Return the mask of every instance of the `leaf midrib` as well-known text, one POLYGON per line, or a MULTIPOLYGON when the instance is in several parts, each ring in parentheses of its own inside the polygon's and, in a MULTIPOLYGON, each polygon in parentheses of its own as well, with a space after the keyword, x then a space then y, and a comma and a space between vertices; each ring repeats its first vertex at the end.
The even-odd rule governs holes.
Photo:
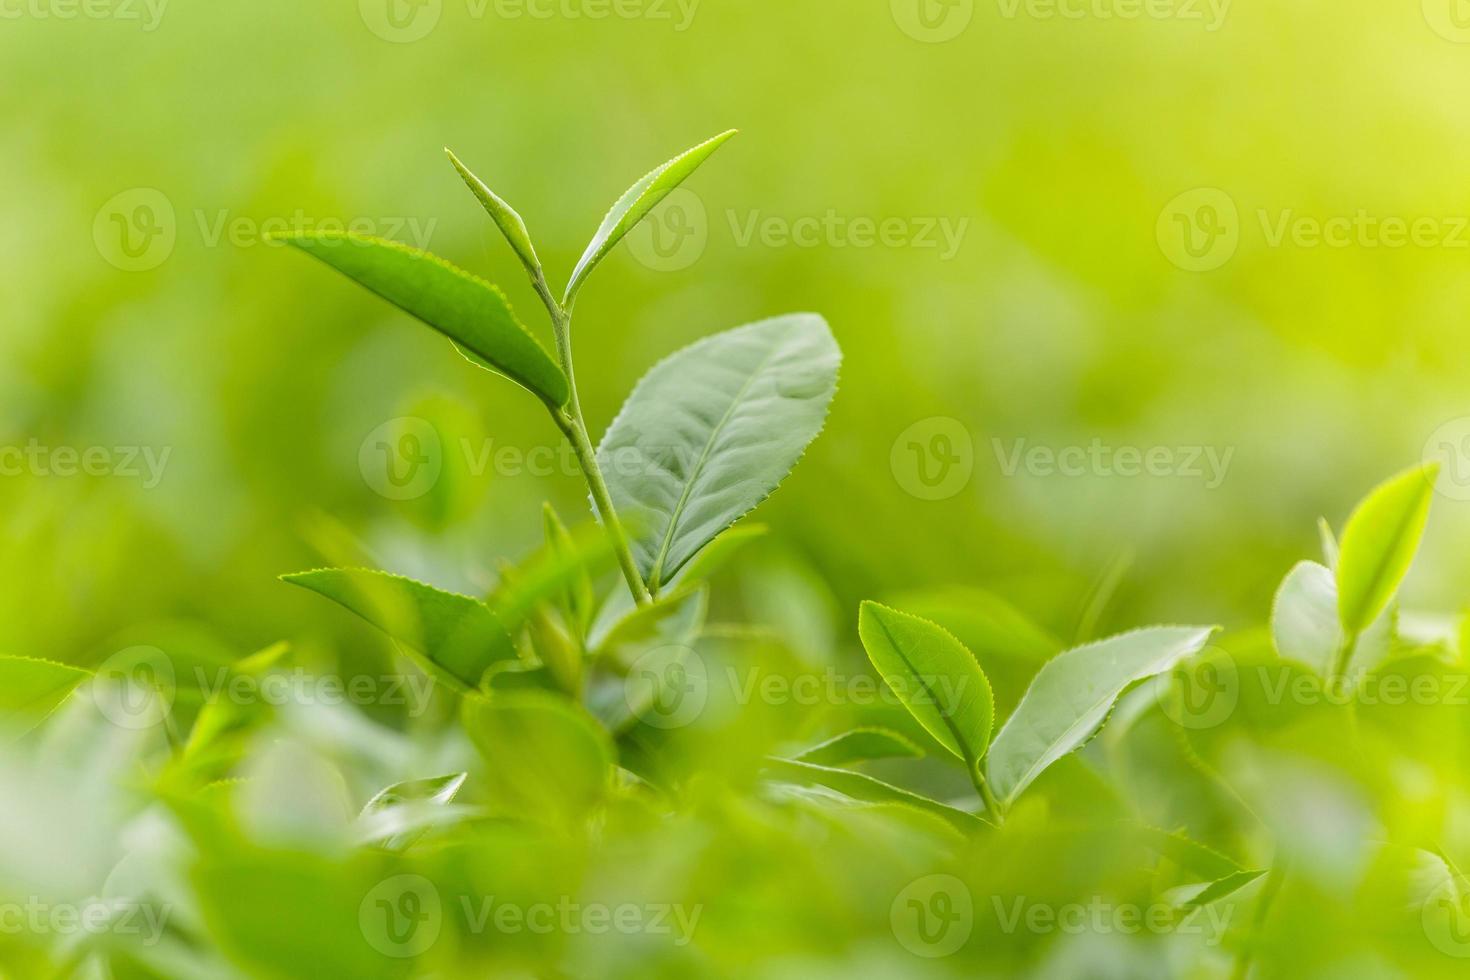
POLYGON ((649 589, 655 592, 660 587, 663 570, 679 521, 692 493, 695 483, 706 465, 715 442, 737 407, 765 368, 775 356, 785 335, 781 334, 754 368, 734 396, 718 423, 713 427, 696 463, 690 472, 679 500, 671 514, 665 534, 650 570, 649 589))
POLYGON ((937 696, 914 664, 910 661, 885 621, 878 615, 874 615, 875 620, 904 665, 917 680, 924 693, 929 697, 961 751, 961 755, 967 765, 974 765, 978 760, 973 754, 964 737, 947 710, 942 710, 937 696))

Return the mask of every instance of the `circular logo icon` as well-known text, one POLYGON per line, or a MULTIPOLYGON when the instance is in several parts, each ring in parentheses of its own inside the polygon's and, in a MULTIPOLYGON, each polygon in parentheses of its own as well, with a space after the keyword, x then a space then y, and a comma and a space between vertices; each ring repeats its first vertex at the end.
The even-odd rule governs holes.
POLYGON ((889 467, 902 490, 921 500, 936 501, 954 497, 970 483, 974 468, 974 444, 969 430, 956 419, 939 416, 920 420, 902 431, 891 446, 889 467))
POLYGON ((917 40, 928 43, 941 43, 954 39, 964 32, 970 24, 974 13, 974 0, 890 0, 891 13, 895 22, 904 33, 917 40))
POLYGON ((1424 444, 1422 458, 1425 464, 1438 463, 1440 467, 1435 486, 1436 491, 1447 498, 1463 501, 1470 500, 1470 416, 1462 416, 1447 421, 1436 428, 1424 444))
POLYGON ((1425 21, 1434 32, 1451 42, 1460 43, 1470 43, 1470 4, 1463 0, 1422 0, 1422 10, 1425 21))
POLYGON ((665 197, 646 218, 627 235, 628 249, 639 263, 652 270, 663 272, 679 271, 690 267, 702 256, 707 246, 709 235, 707 211, 701 199, 692 191, 685 188, 676 188, 665 197))
POLYGON ((973 901, 970 891, 959 878, 946 874, 935 874, 918 879, 899 892, 890 906, 890 923, 893 933, 901 945, 910 952, 920 957, 937 958, 951 955, 960 949, 970 937, 974 923, 973 901))
POLYGON ((377 36, 392 43, 411 43, 422 39, 436 28, 442 13, 442 0, 359 0, 358 4, 361 17, 368 28, 377 36))
POLYGON ((674 729, 684 727, 698 718, 708 702, 708 673, 702 658, 687 646, 672 644, 649 650, 634 661, 624 681, 625 702, 633 715, 651 726, 662 729, 674 729))
POLYGON ((134 646, 115 653, 98 666, 92 684, 94 700, 104 716, 118 727, 131 730, 143 730, 161 723, 172 708, 176 692, 176 674, 171 659, 160 649, 150 646, 134 646))
POLYGON ((1168 679, 1158 687, 1160 704, 1165 714, 1182 727, 1199 730, 1217 727, 1232 715, 1239 701, 1240 679, 1235 661, 1224 649, 1210 645, 1196 656, 1177 665, 1168 679))
POLYGON ((368 487, 388 500, 402 501, 420 498, 432 490, 440 478, 443 468, 442 442, 436 429, 426 420, 416 417, 398 417, 373 429, 361 443, 358 456, 359 469, 368 487))
POLYGON ((1232 198, 1223 191, 1215 188, 1197 188, 1178 195, 1163 208, 1157 220, 1156 235, 1159 247, 1166 258, 1181 269, 1194 272, 1210 271, 1221 267, 1233 257, 1238 246, 1240 232, 1237 208, 1232 198))
POLYGON ((1470 879, 1463 877, 1452 877, 1441 883, 1426 900, 1421 909, 1423 930, 1430 941, 1441 952, 1456 958, 1470 958, 1470 879))
POLYGON ((443 922, 442 902, 438 890, 428 879, 418 875, 404 874, 384 880, 368 892, 359 906, 359 924, 362 934, 373 948, 384 955, 395 958, 409 958, 421 955, 431 948, 439 938, 443 922))
POLYGON ((112 197, 95 214, 93 231, 94 243, 102 258, 118 269, 131 272, 151 270, 163 264, 172 254, 177 240, 177 225, 173 204, 161 191, 151 188, 131 188, 112 197))

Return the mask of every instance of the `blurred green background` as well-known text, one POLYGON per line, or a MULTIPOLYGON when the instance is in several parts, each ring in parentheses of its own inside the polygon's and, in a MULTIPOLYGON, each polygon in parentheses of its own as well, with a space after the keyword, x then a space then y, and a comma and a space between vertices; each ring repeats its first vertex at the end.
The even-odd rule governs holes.
MULTIPOLYGON (((325 658, 386 642, 274 577, 359 554, 448 588, 482 591, 500 560, 535 546, 541 498, 582 516, 585 498, 550 425, 523 393, 464 364, 440 339, 348 283, 260 239, 270 228, 335 221, 428 247, 506 287, 525 321, 550 340, 524 275, 443 157, 448 145, 525 215, 547 267, 564 278, 609 203, 636 177, 682 148, 732 125, 743 132, 597 274, 579 302, 575 336, 584 406, 597 433, 650 363, 696 337, 767 315, 808 308, 828 317, 847 356, 832 419, 806 461, 760 513, 777 531, 752 561, 812 567, 847 637, 859 598, 950 582, 991 587, 1065 638, 1110 589, 1101 630, 1152 620, 1255 623, 1288 564, 1315 552, 1314 519, 1340 521, 1370 484, 1427 454, 1446 454, 1448 481, 1467 458, 1464 311, 1470 299, 1470 186, 1463 181, 1470 46, 1450 0, 1146 5, 902 0, 743 2, 476 0, 67 4, 66 0, 3 0, 0 224, 0 446, 41 451, 0 478, 0 622, 6 651, 86 663, 171 631, 238 654, 286 637, 325 658), (430 426, 438 478, 405 500, 383 495, 377 441, 396 444, 406 417, 430 426), (1088 463, 1079 476, 1006 461, 1016 447, 1162 450, 1154 476, 1088 463), (1346 215, 1353 227, 1317 242, 1310 225, 1346 215), (91 455, 97 474, 66 476, 68 452, 91 455), (1384 219, 1419 228, 1416 240, 1393 245, 1384 219)), ((1410 605, 1460 607, 1470 512, 1446 482, 1408 598, 1410 605)))

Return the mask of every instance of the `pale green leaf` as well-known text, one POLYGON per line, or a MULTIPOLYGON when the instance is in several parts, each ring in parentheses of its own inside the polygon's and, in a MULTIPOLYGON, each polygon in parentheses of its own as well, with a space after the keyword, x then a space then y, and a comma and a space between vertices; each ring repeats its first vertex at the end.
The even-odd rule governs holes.
POLYGON ((457 156, 446 147, 445 152, 464 182, 479 201, 513 249, 533 280, 539 280, 542 276, 541 265, 533 247, 528 230, 521 216, 463 164, 457 156))
POLYGON ((449 808, 468 776, 465 771, 441 776, 405 781, 391 785, 378 792, 365 804, 357 820, 358 840, 364 843, 380 843, 389 850, 399 850, 409 846, 440 819, 447 823, 460 819, 464 813, 449 808))
POLYGON ((503 294, 496 287, 430 253, 386 240, 348 233, 313 232, 279 238, 316 257, 451 339, 468 357, 513 380, 555 406, 564 405, 570 396, 566 376, 539 342, 519 323, 503 294))
POLYGON ((1264 876, 1267 872, 1263 870, 1240 870, 1213 881, 1184 886, 1171 890, 1168 896, 1177 908, 1187 911, 1206 907, 1231 895, 1264 876))
POLYGON ((1117 699, 1130 685, 1173 669, 1176 664, 1201 650, 1215 630, 1211 627, 1160 627, 1133 631, 1065 651, 1041 667, 1016 710, 995 737, 988 759, 988 779, 1003 806, 1009 806, 1046 768, 1087 742, 1103 724, 1117 699))
POLYGON ((921 758, 924 754, 923 750, 903 735, 890 729, 867 727, 846 732, 805 750, 796 756, 794 760, 822 766, 837 767, 859 762, 891 758, 921 758))
POLYGON ((976 767, 988 748, 994 720, 994 704, 990 684, 971 652, 948 632, 928 621, 866 600, 860 608, 859 635, 873 665, 908 711, 939 743, 971 767, 976 767))
POLYGON ((835 388, 841 354, 824 319, 813 314, 797 314, 750 324, 697 342, 656 365, 638 384, 603 439, 597 455, 619 514, 628 516, 635 559, 650 589, 656 592, 709 542, 755 507, 778 486, 822 428, 835 388))
POLYGON ((1353 513, 1343 531, 1337 570, 1339 620, 1344 630, 1353 635, 1361 632, 1384 612, 1407 573, 1423 534, 1438 468, 1438 463, 1411 468, 1375 488, 1353 513))
POLYGON ((1319 538, 1323 554, 1323 561, 1327 567, 1336 570, 1339 556, 1339 549, 1337 539, 1330 525, 1325 518, 1318 518, 1318 525, 1319 538))
POLYGON ((493 663, 517 657, 513 642, 504 625, 488 607, 473 598, 442 591, 415 581, 379 571, 360 569, 324 569, 283 576, 283 581, 317 592, 352 611, 421 655, 451 687, 462 690, 476 686, 484 673, 493 663))
MULTIPOLYGON (((1338 615, 1337 585, 1331 570, 1317 562, 1304 561, 1297 564, 1285 578, 1275 597, 1271 621, 1272 637, 1279 655, 1307 666, 1321 678, 1328 679, 1346 640, 1338 615)), ((1372 670, 1388 659, 1392 649, 1396 611, 1391 605, 1357 639, 1347 673, 1351 678, 1372 670)))
POLYGON ((569 567, 568 580, 559 591, 558 603, 579 643, 584 643, 596 609, 596 600, 590 569, 585 560, 578 560, 583 553, 549 501, 543 505, 543 524, 547 547, 557 562, 569 567))
POLYGON ((671 192, 696 170, 711 154, 737 132, 730 130, 679 154, 641 178, 618 199, 606 215, 573 272, 565 293, 563 305, 570 310, 584 281, 600 261, 671 192))

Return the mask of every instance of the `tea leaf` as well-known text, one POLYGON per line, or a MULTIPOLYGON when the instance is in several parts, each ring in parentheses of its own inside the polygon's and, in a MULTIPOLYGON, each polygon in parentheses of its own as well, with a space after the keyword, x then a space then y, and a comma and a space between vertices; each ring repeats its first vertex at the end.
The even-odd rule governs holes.
POLYGON ((400 782, 387 787, 375 794, 363 808, 358 818, 359 841, 365 843, 381 842, 388 850, 401 850, 412 844, 441 816, 452 822, 462 814, 447 809, 469 776, 465 771, 442 776, 400 782))
POLYGON ((85 669, 46 660, 3 655, 0 659, 0 739, 19 737, 43 722, 91 673, 85 669))
POLYGON ((1234 872, 1214 881, 1185 886, 1172 890, 1170 896, 1176 906, 1182 910, 1192 910, 1205 907, 1223 899, 1264 876, 1267 872, 1263 870, 1242 870, 1234 872))
POLYGON ((1354 635, 1368 627, 1387 607, 1407 573, 1423 534, 1438 468, 1438 463, 1423 467, 1415 466, 1375 488, 1353 513, 1343 531, 1337 573, 1339 619, 1344 630, 1354 635))
POLYGON ((794 760, 822 766, 837 767, 857 762, 889 758, 921 758, 924 754, 923 750, 898 732, 881 728, 861 728, 844 733, 805 750, 796 756, 794 760))
POLYGON ((884 782, 864 774, 794 760, 772 759, 767 763, 776 776, 801 784, 812 784, 825 787, 859 801, 873 803, 896 803, 910 806, 942 818, 961 833, 970 834, 989 827, 989 823, 981 817, 884 782))
POLYGON ((463 164, 457 156, 446 147, 445 152, 462 179, 490 216, 527 270, 533 281, 543 278, 542 268, 531 241, 528 230, 521 216, 463 164))
POLYGON ((925 620, 867 601, 860 608, 859 635, 871 661, 908 711, 939 743, 971 767, 976 767, 988 749, 994 718, 994 702, 989 683, 972 654, 948 632, 925 620))
POLYGON ((437 670, 435 675, 460 691, 475 687, 487 668, 498 661, 517 658, 512 638, 490 608, 470 597, 445 592, 412 580, 382 572, 360 569, 324 569, 283 576, 283 581, 311 590, 342 605, 423 656, 437 670))
POLYGON ((573 272, 563 299, 563 306, 570 309, 584 281, 603 258, 672 191, 697 169, 710 155, 738 131, 730 130, 685 151, 642 177, 618 199, 606 215, 573 272))
POLYGON ((607 734, 586 712, 557 696, 531 691, 499 693, 488 699, 472 695, 464 698, 463 722, 472 741, 488 764, 482 774, 491 795, 508 815, 524 812, 570 821, 578 820, 605 798, 614 754, 607 734))
POLYGON ((569 387, 566 377, 548 353, 517 320, 503 294, 494 286, 430 253, 386 240, 348 233, 316 232, 283 236, 279 239, 309 253, 454 341, 470 359, 518 383, 551 404, 561 406, 569 400, 569 387))
POLYGON ((1004 806, 1009 806, 1044 770, 1065 755, 1082 746, 1102 726, 1115 701, 1129 685, 1172 669, 1177 663, 1202 649, 1214 631, 1213 627, 1158 627, 1133 631, 1065 651, 1041 667, 1016 710, 995 737, 987 763, 991 787, 1004 806))
POLYGON ((1323 555, 1323 561, 1327 567, 1335 570, 1337 566, 1339 557, 1339 549, 1336 537, 1330 525, 1325 518, 1318 518, 1318 527, 1319 537, 1323 555))
MULTIPOLYGON (((1327 567, 1311 561, 1303 561, 1294 566, 1283 581, 1275 597, 1271 620, 1272 637, 1279 655, 1307 666, 1321 678, 1327 679, 1346 640, 1338 615, 1337 585, 1333 574, 1327 567)), ((1391 652, 1396 611, 1390 606, 1357 640, 1348 671, 1350 677, 1370 671, 1385 661, 1391 652)))
POLYGON ((824 319, 812 314, 796 314, 746 325, 695 343, 656 365, 639 383, 606 433, 597 455, 618 512, 628 517, 633 555, 650 590, 656 594, 698 552, 776 489, 821 429, 835 389, 841 354, 824 319))

